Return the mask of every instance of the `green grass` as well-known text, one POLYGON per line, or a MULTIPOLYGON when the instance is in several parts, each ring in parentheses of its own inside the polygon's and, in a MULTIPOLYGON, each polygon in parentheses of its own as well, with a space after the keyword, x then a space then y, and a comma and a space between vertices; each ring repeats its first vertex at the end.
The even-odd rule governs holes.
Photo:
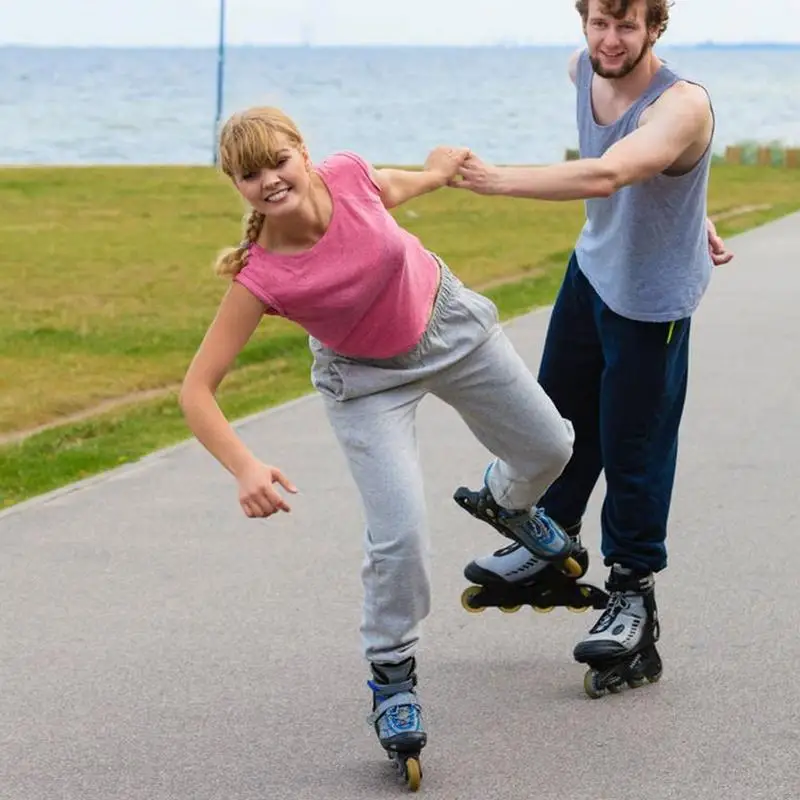
MULTIPOLYGON (((189 436, 176 404, 176 389, 226 286, 212 274, 210 266, 218 249, 239 241, 242 208, 233 190, 211 169, 174 167, 128 168, 0 169, 0 242, 3 254, 0 288, 0 435, 25 430, 139 391, 164 388, 163 397, 101 413, 84 422, 61 426, 0 448, 0 506, 13 503, 129 461, 189 436)), ((397 220, 441 255, 469 286, 487 291, 506 319, 552 301, 569 253, 583 221, 583 204, 524 201, 445 190, 419 199, 396 211, 397 220)), ((303 332, 284 320, 266 319, 221 388, 220 403, 230 418, 240 417, 309 392, 310 359, 303 332)), ((759 204, 770 207, 720 221, 719 230, 726 237, 800 209, 800 170, 714 165, 709 206, 714 214, 759 204)))

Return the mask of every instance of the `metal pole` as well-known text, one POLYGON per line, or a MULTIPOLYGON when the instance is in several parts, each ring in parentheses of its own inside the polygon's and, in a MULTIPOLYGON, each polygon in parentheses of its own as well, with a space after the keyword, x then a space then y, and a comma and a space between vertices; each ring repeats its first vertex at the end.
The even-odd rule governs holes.
POLYGON ((217 87, 216 110, 212 148, 212 162, 215 167, 217 165, 218 157, 217 138, 222 114, 223 98, 224 72, 225 50, 225 12, 226 0, 220 0, 219 13, 219 33, 217 67, 217 87))

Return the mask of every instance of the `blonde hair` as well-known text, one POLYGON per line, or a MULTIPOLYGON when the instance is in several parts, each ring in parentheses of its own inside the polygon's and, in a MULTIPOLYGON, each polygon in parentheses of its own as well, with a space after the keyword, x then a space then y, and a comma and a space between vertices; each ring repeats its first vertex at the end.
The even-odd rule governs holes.
MULTIPOLYGON (((265 167, 276 168, 280 150, 284 148, 287 141, 299 149, 306 147, 297 125, 285 114, 275 107, 254 107, 236 113, 227 120, 220 132, 218 154, 218 161, 222 172, 231 179, 259 171, 265 167)), ((218 256, 213 269, 221 277, 233 278, 246 265, 250 247, 259 239, 265 216, 254 209, 244 218, 244 238, 237 247, 224 249, 218 256)))

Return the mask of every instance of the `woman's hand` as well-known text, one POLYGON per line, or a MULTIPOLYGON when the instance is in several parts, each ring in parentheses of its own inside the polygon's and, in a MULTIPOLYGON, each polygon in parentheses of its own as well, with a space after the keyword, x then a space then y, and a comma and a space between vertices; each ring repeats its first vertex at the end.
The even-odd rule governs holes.
POLYGON ((289 481, 277 467, 264 464, 258 461, 254 461, 237 476, 239 491, 239 502, 245 514, 251 518, 266 518, 279 511, 290 512, 291 508, 273 485, 277 483, 287 491, 294 494, 298 489, 289 481))
POLYGON ((438 146, 432 150, 425 161, 424 170, 437 176, 441 181, 441 185, 445 186, 457 175, 461 166, 470 155, 470 149, 461 147, 438 146))

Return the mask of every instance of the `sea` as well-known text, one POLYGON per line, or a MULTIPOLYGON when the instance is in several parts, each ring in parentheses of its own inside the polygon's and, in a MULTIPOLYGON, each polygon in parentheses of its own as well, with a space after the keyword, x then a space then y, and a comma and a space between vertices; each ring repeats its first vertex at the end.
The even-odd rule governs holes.
MULTIPOLYGON (((355 150, 374 162, 384 164, 419 164, 437 144, 467 145, 485 159, 497 163, 544 163, 563 159, 565 150, 576 146, 574 91, 565 70, 572 47, 336 47, 290 46, 229 47, 223 56, 221 81, 217 49, 0 48, 0 165, 177 164, 213 164, 217 120, 240 108, 260 104, 277 105, 297 121, 315 159, 341 149, 355 150)), ((707 46, 661 48, 658 52, 674 69, 708 87, 718 117, 714 150, 722 154, 726 146, 747 141, 800 147, 800 46, 707 46)))

